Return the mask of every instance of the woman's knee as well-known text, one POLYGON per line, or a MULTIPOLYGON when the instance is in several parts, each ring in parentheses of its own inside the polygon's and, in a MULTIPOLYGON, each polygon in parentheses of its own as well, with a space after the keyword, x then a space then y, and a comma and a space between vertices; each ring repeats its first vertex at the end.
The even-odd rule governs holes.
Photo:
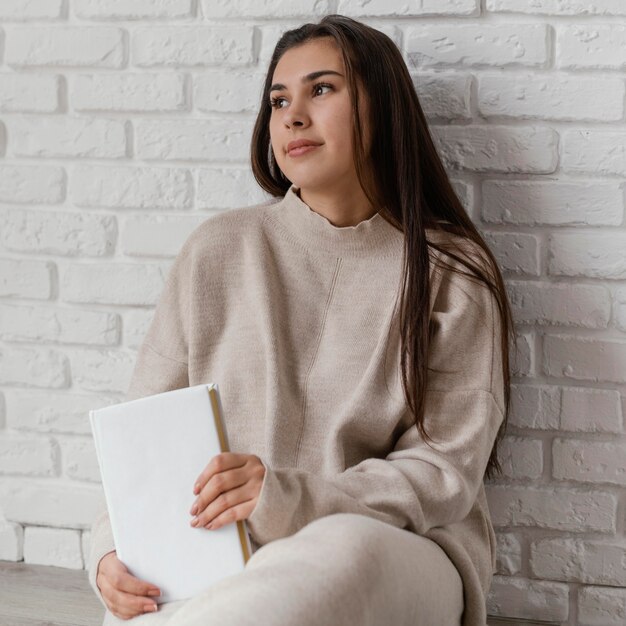
POLYGON ((296 534, 303 541, 307 541, 318 550, 325 550, 331 553, 350 555, 353 563, 361 559, 365 560, 364 566, 373 559, 379 559, 385 550, 385 545, 389 538, 389 534, 395 528, 374 518, 359 514, 349 513, 336 513, 319 518, 309 523, 296 534))

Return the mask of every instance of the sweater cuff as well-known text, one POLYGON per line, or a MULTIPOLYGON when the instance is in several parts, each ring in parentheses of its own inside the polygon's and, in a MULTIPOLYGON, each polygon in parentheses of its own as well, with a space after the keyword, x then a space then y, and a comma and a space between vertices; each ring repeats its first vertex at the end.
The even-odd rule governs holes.
POLYGON ((107 554, 115 550, 115 546, 109 517, 108 510, 104 510, 96 519, 92 525, 90 539, 90 553, 88 565, 88 579, 91 587, 106 610, 109 610, 96 583, 97 571, 100 560, 107 554))
POLYGON ((246 523, 252 539, 261 546, 281 537, 279 522, 284 519, 284 508, 281 504, 281 487, 276 472, 263 463, 266 470, 257 502, 255 507, 247 519, 246 523))

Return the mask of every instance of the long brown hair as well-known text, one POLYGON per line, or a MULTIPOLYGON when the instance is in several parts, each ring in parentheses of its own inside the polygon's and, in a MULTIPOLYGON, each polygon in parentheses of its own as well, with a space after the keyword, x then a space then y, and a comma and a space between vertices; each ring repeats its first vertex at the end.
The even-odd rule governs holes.
POLYGON ((287 50, 316 38, 332 37, 341 50, 353 111, 353 140, 356 173, 367 197, 373 205, 381 207, 380 215, 404 233, 403 286, 400 299, 401 367, 403 390, 418 431, 427 443, 431 440, 424 427, 424 417, 430 325, 429 314, 430 291, 429 270, 430 247, 448 255, 468 268, 470 272, 460 271, 438 260, 445 267, 486 284, 495 296, 500 314, 505 406, 504 419, 497 434, 485 472, 488 479, 494 471, 502 473, 497 454, 497 447, 505 432, 510 402, 509 335, 513 336, 513 321, 503 280, 495 258, 472 222, 454 191, 435 147, 406 64, 394 42, 383 33, 351 18, 335 14, 324 16, 318 24, 309 23, 283 33, 275 47, 264 83, 262 98, 251 141, 251 163, 254 176, 261 187, 275 197, 283 197, 292 184, 278 167, 271 149, 269 126, 271 111, 269 92, 276 64, 287 50), (453 242, 434 243, 426 240, 426 227, 445 231, 475 242, 485 253, 489 267, 471 262, 453 242), (365 155, 363 140, 363 118, 358 109, 358 79, 370 100, 371 155, 365 155))

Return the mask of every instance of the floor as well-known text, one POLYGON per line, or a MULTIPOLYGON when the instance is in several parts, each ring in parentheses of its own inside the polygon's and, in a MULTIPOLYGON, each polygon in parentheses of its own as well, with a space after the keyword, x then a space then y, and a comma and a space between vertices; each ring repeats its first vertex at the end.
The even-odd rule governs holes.
POLYGON ((0 626, 101 626, 104 614, 104 609, 89 585, 86 571, 55 567, 0 561, 0 626))
MULTIPOLYGON (((0 626, 101 626, 103 618, 104 610, 88 583, 87 571, 4 561, 0 561, 0 626)), ((559 626, 552 623, 521 620, 517 619, 489 618, 487 626, 559 626)))

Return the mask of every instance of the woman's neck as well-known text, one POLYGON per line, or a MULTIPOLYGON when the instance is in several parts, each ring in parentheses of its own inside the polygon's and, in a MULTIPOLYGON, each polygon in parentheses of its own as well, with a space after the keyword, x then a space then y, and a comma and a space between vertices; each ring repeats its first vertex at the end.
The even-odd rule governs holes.
POLYGON ((312 210, 326 218, 331 224, 337 227, 354 226, 361 222, 370 218, 379 211, 367 199, 361 187, 357 189, 345 189, 333 193, 327 192, 320 192, 304 188, 298 188, 298 197, 312 210))

